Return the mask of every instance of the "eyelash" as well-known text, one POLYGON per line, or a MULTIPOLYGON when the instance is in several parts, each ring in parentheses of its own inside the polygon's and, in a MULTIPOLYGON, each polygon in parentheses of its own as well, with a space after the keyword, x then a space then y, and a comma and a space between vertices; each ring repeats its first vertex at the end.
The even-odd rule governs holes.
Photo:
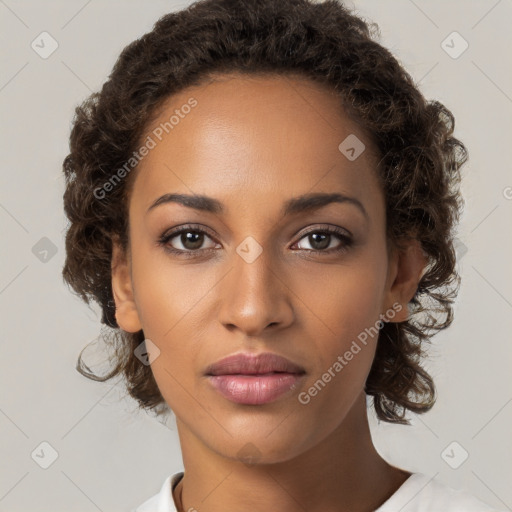
MULTIPOLYGON (((211 239, 214 236, 208 231, 195 225, 185 225, 170 232, 164 233, 157 241, 158 246, 162 246, 165 251, 180 257, 190 258, 197 257, 198 254, 218 250, 214 248, 187 250, 176 249, 168 245, 170 240, 181 234, 190 232, 208 235, 211 239)), ((321 254, 345 253, 353 244, 353 240, 345 231, 340 228, 334 227, 326 228, 314 228, 304 233, 298 241, 313 233, 319 233, 323 234, 336 235, 342 243, 339 248, 332 248, 327 250, 301 249, 310 253, 321 254)))

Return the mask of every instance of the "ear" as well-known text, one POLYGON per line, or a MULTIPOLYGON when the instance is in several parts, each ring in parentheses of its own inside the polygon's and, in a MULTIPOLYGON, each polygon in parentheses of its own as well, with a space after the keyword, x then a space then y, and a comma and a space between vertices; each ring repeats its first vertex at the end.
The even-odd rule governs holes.
POLYGON ((387 312, 392 308, 395 312, 393 317, 386 321, 400 322, 407 321, 409 314, 408 304, 414 296, 417 290, 419 282, 425 270, 428 263, 427 257, 423 251, 418 240, 414 239, 407 242, 400 248, 393 247, 392 254, 389 260, 388 275, 384 305, 387 312))
POLYGON ((112 287, 116 308, 115 317, 118 324, 124 331, 133 333, 141 330, 142 326, 139 317, 134 298, 130 267, 127 256, 118 243, 114 240, 113 244, 111 269, 112 279, 112 287))

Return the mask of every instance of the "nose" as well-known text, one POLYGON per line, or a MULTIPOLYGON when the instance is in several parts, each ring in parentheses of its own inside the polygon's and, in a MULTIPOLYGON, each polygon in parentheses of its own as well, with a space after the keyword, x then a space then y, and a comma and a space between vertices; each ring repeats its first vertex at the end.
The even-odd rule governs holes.
POLYGON ((293 294, 287 284, 285 274, 280 267, 272 257, 269 250, 264 249, 254 261, 248 262, 236 252, 233 257, 233 267, 221 284, 221 306, 219 312, 219 320, 228 330, 239 330, 246 336, 261 336, 268 329, 277 329, 287 327, 293 322, 294 313, 290 298, 293 294))

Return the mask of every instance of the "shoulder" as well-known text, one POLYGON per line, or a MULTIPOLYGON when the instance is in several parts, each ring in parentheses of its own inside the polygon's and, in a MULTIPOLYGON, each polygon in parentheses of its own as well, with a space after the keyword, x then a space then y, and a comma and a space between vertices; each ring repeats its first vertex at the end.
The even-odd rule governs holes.
POLYGON ((146 500, 136 508, 131 510, 130 512, 176 512, 176 507, 173 499, 172 492, 173 487, 176 485, 183 475, 184 473, 180 472, 173 475, 168 476, 163 483, 159 492, 146 500))
POLYGON ((481 501, 471 494, 463 490, 453 488, 422 473, 413 473, 395 493, 380 507, 374 512, 395 512, 399 510, 402 512, 436 512, 441 510, 444 512, 500 512, 481 501))

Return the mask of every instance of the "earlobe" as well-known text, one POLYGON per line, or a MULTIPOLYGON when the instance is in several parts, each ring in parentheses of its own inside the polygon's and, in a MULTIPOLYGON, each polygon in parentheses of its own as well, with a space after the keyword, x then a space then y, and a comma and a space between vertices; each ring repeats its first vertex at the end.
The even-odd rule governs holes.
POLYGON ((113 242, 111 270, 112 276, 112 287, 116 309, 115 315, 117 323, 121 329, 131 333, 140 331, 142 327, 134 298, 133 289, 128 259, 125 253, 117 242, 113 242))
POLYGON ((391 263, 391 278, 388 284, 387 302, 388 308, 393 307, 395 312, 392 321, 395 322, 402 322, 407 320, 409 316, 409 310, 408 305, 416 293, 419 283, 428 263, 427 257, 421 247, 421 243, 415 239, 407 243, 407 247, 401 249, 397 249, 391 263), (402 307, 391 306, 398 304, 402 307))

